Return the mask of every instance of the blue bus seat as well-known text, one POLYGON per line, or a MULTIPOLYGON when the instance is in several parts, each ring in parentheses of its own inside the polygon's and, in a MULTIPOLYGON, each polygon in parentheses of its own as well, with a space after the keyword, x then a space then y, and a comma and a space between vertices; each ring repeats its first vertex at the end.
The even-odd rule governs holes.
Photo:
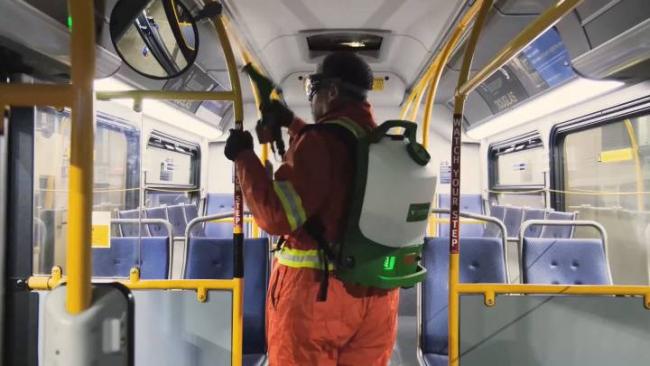
MULTIPOLYGON (((141 225, 140 230, 136 224, 119 224, 122 237, 136 237, 140 236, 145 237, 151 236, 147 227, 147 225, 141 225)), ((128 210, 118 211, 118 218, 123 219, 136 219, 145 218, 144 214, 140 217, 140 209, 134 209, 132 210, 128 210)))
MULTIPOLYGON (((565 226, 542 226, 540 237, 545 238, 570 238, 573 236, 574 226, 570 225, 565 226)), ((574 220, 576 216, 575 212, 568 212, 552 211, 548 213, 546 219, 551 220, 561 220, 570 221, 574 220)))
POLYGON ((138 252, 140 251, 141 258, 140 263, 140 277, 143 279, 167 279, 169 271, 169 237, 148 237, 144 238, 132 237, 120 237, 118 238, 112 238, 110 248, 92 248, 93 272, 93 276, 104 277, 128 277, 130 272, 131 268, 138 266, 138 252), (140 250, 137 249, 140 243, 140 250))
POLYGON ((507 237, 518 237, 519 231, 521 227, 523 216, 523 212, 522 208, 517 207, 505 206, 505 213, 503 221, 506 228, 507 237))
MULTIPOLYGON (((169 220, 167 213, 166 207, 157 207, 153 208, 146 208, 145 213, 146 218, 153 218, 158 219, 169 220)), ((152 236, 161 236, 172 235, 172 233, 168 233, 166 227, 162 224, 147 224, 149 231, 152 236)))
MULTIPOLYGON (((522 222, 530 220, 541 220, 545 219, 546 215, 546 211, 542 209, 531 209, 525 208, 523 212, 523 217, 522 222)), ((542 225, 534 225, 529 227, 524 234, 524 236, 529 237, 535 238, 540 237, 542 229, 542 225)), ((515 233, 518 237, 519 232, 515 233)))
POLYGON ((192 203, 193 204, 188 204, 183 206, 185 215, 185 219, 188 224, 191 220, 192 220, 198 217, 198 208, 196 204, 192 203))
MULTIPOLYGON (((184 209, 185 217, 187 224, 188 224, 194 219, 198 217, 198 208, 196 204, 195 203, 184 205, 184 209)), ((191 235, 200 237, 205 236, 204 228, 204 224, 203 223, 195 225, 192 231, 191 235)))
MULTIPOLYGON (((462 194, 460 201, 460 211, 479 214, 483 214, 483 208, 481 196, 480 194, 462 194)), ((483 235, 484 228, 482 224, 460 224, 460 235, 463 236, 479 237, 483 235)), ((438 208, 449 209, 450 207, 450 194, 438 194, 438 208)), ((449 236, 449 224, 439 224, 437 232, 438 236, 449 236)), ((448 215, 440 213, 439 218, 448 218, 448 215)))
MULTIPOLYGON (((234 199, 232 194, 208 193, 206 200, 206 215, 210 215, 223 213, 232 212, 234 208, 234 199)), ((204 229, 206 237, 217 238, 232 238, 233 228, 233 223, 206 223, 204 229)))
MULTIPOLYGON (((448 282, 449 260, 449 237, 444 237, 426 238, 423 254, 424 266, 428 269, 425 281, 421 284, 422 288, 422 329, 421 345, 425 361, 430 366, 446 365, 448 354, 448 282)), ((465 238, 461 236, 460 249, 460 281, 464 283, 503 283, 507 282, 503 243, 499 238, 465 238)))
POLYGON ((185 212, 184 205, 175 205, 173 206, 167 206, 167 213, 168 217, 173 229, 173 236, 176 237, 185 235, 185 229, 187 225, 185 216, 185 212))
POLYGON ((524 283, 547 284, 574 284, 607 285, 611 284, 608 265, 605 253, 603 241, 599 239, 531 238, 524 237, 522 245, 522 274, 524 283))
MULTIPOLYGON (((244 276, 246 285, 244 289, 244 338, 243 349, 245 365, 256 365, 264 361, 266 352, 265 331, 265 305, 269 274, 269 242, 267 238, 244 239, 244 276)), ((233 241, 229 239, 191 237, 189 241, 187 264, 184 277, 190 279, 228 279, 233 277, 233 241)))
MULTIPOLYGON (((505 218, 506 212, 506 206, 492 205, 490 208, 489 214, 490 216, 503 222, 505 218)), ((485 237, 498 237, 501 235, 501 231, 499 227, 495 224, 487 223, 483 235, 485 237)))

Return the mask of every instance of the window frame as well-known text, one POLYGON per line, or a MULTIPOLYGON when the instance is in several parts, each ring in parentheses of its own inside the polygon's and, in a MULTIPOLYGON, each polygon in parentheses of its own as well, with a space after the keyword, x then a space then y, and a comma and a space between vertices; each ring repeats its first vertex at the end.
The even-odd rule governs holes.
MULTIPOLYGON (((156 192, 156 189, 163 189, 173 191, 180 193, 186 192, 189 190, 199 190, 201 187, 201 163, 202 155, 200 143, 181 139, 157 130, 152 130, 147 139, 144 148, 144 154, 143 159, 145 159, 147 149, 151 147, 162 149, 167 149, 165 143, 173 145, 187 150, 186 154, 191 156, 191 167, 190 178, 192 183, 187 185, 156 183, 155 184, 147 183, 146 176, 143 181, 144 197, 144 205, 147 201, 147 194, 150 192, 156 192)), ((188 193, 191 201, 197 200, 199 196, 199 191, 188 193)))
MULTIPOLYGON (((504 140, 493 143, 488 146, 488 182, 489 192, 488 196, 491 200, 496 197, 498 191, 519 191, 523 192, 531 190, 541 189, 545 189, 545 183, 541 184, 502 185, 498 183, 498 157, 502 155, 507 155, 515 151, 504 151, 510 148, 515 148, 519 146, 523 146, 523 148, 516 150, 516 152, 539 148, 543 149, 544 145, 539 131, 535 130, 504 140)), ((546 206, 546 194, 543 199, 546 206)))
POLYGON ((564 196, 556 191, 565 191, 564 176, 564 156, 562 146, 567 136, 574 133, 619 122, 624 119, 637 117, 650 114, 650 96, 646 96, 609 108, 605 109, 563 122, 555 124, 550 131, 549 142, 550 180, 551 187, 550 198, 550 203, 552 208, 559 211, 565 211, 566 204, 564 196))

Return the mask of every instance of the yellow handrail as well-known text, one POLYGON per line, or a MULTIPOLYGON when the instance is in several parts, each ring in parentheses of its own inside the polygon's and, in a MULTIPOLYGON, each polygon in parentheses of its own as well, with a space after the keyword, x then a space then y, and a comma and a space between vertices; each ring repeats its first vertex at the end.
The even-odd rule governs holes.
MULTIPOLYGON (((459 75, 455 98, 453 122, 452 147, 452 187, 451 191, 452 203, 459 200, 460 192, 461 127, 465 102, 468 94, 522 50, 526 46, 559 20, 563 16, 575 8, 582 0, 560 0, 553 6, 543 13, 512 40, 481 70, 469 81, 469 73, 477 42, 493 0, 485 0, 480 9, 465 50, 463 61, 459 75)), ((461 289, 466 289, 459 281, 459 239, 458 204, 452 204, 449 269, 449 365, 454 366, 459 365, 459 298, 461 289)), ((494 292, 490 292, 486 297, 486 304, 494 303, 494 292)))
POLYGON ((70 151, 68 217, 68 225, 66 266, 69 279, 66 295, 66 306, 68 313, 79 314, 91 305, 91 218, 93 190, 93 168, 94 136, 93 84, 95 68, 95 44, 94 7, 93 2, 82 0, 69 0, 70 15, 74 21, 71 31, 70 51, 71 55, 71 79, 72 91, 70 151))
MULTIPOLYGON (((460 192, 461 134, 465 96, 456 94, 454 107, 451 155, 452 159, 452 176, 450 197, 452 202, 450 216, 450 247, 449 270, 449 294, 448 317, 448 349, 449 357, 448 361, 450 366, 457 366, 459 362, 459 295, 458 291, 460 266, 459 261, 460 229, 459 212, 460 192)), ((468 78, 474 53, 479 37, 494 0, 484 0, 481 5, 468 40, 458 79, 458 87, 464 84, 468 78)))
POLYGON ((514 293, 521 294, 578 295, 601 295, 624 296, 644 296, 644 306, 650 310, 650 286, 616 285, 554 285, 532 284, 515 284, 469 283, 462 283, 457 285, 457 292, 460 294, 483 294, 485 298, 485 302, 486 306, 494 306, 496 303, 495 296, 498 294, 510 294, 514 293))
POLYGON ((466 96, 500 68, 524 49, 529 44, 560 20, 563 16, 567 14, 580 4, 583 0, 559 0, 525 28, 512 40, 503 48, 495 56, 485 67, 475 74, 473 78, 458 88, 456 94, 466 96))
POLYGON ((225 100, 234 101, 237 97, 233 91, 176 91, 154 90, 127 90, 123 91, 112 91, 96 92, 97 99, 101 100, 124 99, 132 99, 136 100, 147 99, 170 100, 225 100))
POLYGON ((442 51, 439 53, 434 61, 430 79, 429 82, 425 104, 425 110, 423 118, 422 139, 424 147, 428 149, 429 137, 429 129, 432 112, 438 85, 445 66, 450 58, 453 51, 457 46, 468 27, 475 20, 483 0, 478 0, 468 10, 454 30, 449 40, 445 45, 442 51))
POLYGON ((10 106, 40 106, 71 107, 71 135, 69 193, 69 201, 67 265, 70 280, 66 295, 66 310, 73 315, 83 311, 90 305, 91 297, 90 229, 92 204, 93 162, 88 157, 93 155, 94 132, 93 97, 93 83, 95 67, 95 42, 93 2, 81 0, 70 0, 70 15, 75 21, 71 31, 70 59, 71 63, 71 83, 66 85, 0 85, 0 104, 10 106))
MULTIPOLYGON (((243 273, 243 197, 241 188, 237 174, 237 169, 235 165, 234 194, 234 223, 233 228, 234 250, 234 276, 233 281, 240 282, 233 288, 233 313, 232 348, 232 365, 239 366, 243 363, 243 289, 244 284, 243 273)), ((215 18, 214 22, 228 68, 228 72, 232 91, 235 97, 234 104, 235 129, 243 130, 243 104, 241 87, 239 73, 225 25, 223 16, 215 18)))

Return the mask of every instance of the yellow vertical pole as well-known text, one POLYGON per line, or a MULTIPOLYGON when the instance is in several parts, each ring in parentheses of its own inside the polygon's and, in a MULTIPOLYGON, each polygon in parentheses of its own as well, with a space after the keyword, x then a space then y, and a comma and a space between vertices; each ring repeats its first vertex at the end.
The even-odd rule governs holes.
POLYGON ((632 124, 630 120, 626 119, 624 122, 630 141, 631 148, 633 152, 633 155, 635 167, 636 187, 637 195, 637 207, 638 211, 643 211, 645 205, 644 198, 645 198, 643 193, 645 189, 644 187, 643 176, 639 155, 639 146, 637 141, 635 132, 632 124))
POLYGON ((93 2, 86 0, 69 0, 69 11, 73 21, 71 32, 71 82, 72 86, 71 139, 69 189, 68 240, 66 270, 68 275, 66 305, 67 312, 77 314, 88 308, 91 302, 91 258, 90 254, 91 230, 91 215, 93 196, 93 147, 94 143, 93 82, 95 66, 95 35, 93 2))
MULTIPOLYGON (((234 275, 235 287, 233 291, 233 308, 232 315, 233 319, 232 336, 232 366, 241 366, 243 355, 243 288, 244 284, 243 261, 243 200, 241 188, 237 176, 236 166, 235 168, 234 191, 234 227, 233 231, 234 251, 234 275)), ((231 87, 234 98, 235 129, 243 130, 243 105, 240 80, 238 70, 233 53, 222 15, 213 20, 222 47, 228 70, 231 87)))
MULTIPOLYGON (((460 229, 460 184, 461 178, 460 174, 461 162, 461 133, 464 105, 466 98, 464 94, 456 93, 453 120, 452 145, 451 153, 452 161, 451 201, 450 220, 450 248, 449 271, 449 321, 448 325, 449 341, 448 347, 449 355, 449 365, 454 366, 459 365, 459 294, 458 290, 459 280, 459 257, 460 229)), ((467 44, 457 84, 459 89, 468 79, 473 57, 480 34, 492 4, 493 0, 483 0, 467 44)))

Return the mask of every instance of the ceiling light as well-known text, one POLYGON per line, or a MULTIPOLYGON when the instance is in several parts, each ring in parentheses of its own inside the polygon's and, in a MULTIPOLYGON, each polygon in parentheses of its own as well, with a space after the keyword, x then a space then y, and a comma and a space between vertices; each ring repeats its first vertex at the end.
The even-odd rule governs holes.
POLYGON ((479 140, 529 122, 588 100, 618 88, 624 84, 623 82, 613 81, 599 81, 582 78, 578 78, 559 87, 530 100, 511 110, 497 116, 481 124, 474 128, 469 129, 466 133, 472 139, 479 140))
POLYGON ((340 45, 343 46, 354 48, 361 48, 365 47, 365 43, 360 41, 348 41, 346 42, 341 42, 340 45))
MULTIPOLYGON (((174 126, 194 133, 207 138, 211 141, 220 137, 223 133, 220 129, 216 128, 197 118, 194 115, 174 107, 160 100, 145 99, 142 103, 142 111, 144 115, 164 122, 174 126)), ((109 91, 117 91, 134 90, 135 88, 113 77, 94 80, 94 88, 96 92, 109 91)), ((134 104, 132 99, 115 99, 110 101, 132 109, 134 104)))

